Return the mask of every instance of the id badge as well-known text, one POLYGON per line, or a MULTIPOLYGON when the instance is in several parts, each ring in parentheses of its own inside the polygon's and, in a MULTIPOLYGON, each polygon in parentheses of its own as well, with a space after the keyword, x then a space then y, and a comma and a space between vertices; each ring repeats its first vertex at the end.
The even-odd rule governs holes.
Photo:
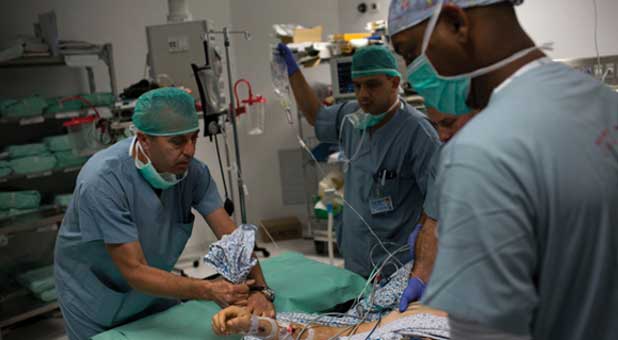
POLYGON ((371 215, 375 215, 393 211, 394 209, 392 200, 390 196, 386 196, 381 198, 371 199, 369 202, 371 215))

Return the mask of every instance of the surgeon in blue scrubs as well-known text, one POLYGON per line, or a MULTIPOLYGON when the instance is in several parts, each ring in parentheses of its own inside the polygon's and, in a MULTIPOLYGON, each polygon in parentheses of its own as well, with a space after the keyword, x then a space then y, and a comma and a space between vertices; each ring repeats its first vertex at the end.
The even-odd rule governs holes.
POLYGON ((174 88, 164 88, 147 92, 138 99, 133 117, 133 123, 137 131, 136 137, 123 140, 93 156, 85 165, 78 176, 75 190, 58 235, 55 251, 55 281, 68 336, 70 340, 86 339, 108 329, 166 309, 174 305, 181 299, 212 300, 221 306, 245 305, 258 315, 273 316, 272 294, 250 293, 250 285, 266 285, 259 266, 254 267, 250 280, 241 284, 233 284, 224 280, 210 281, 182 277, 170 273, 191 235, 194 221, 193 208, 202 215, 218 238, 233 231, 237 227, 224 210, 215 184, 206 165, 193 158, 198 134, 198 118, 193 98, 184 91, 174 88))
POLYGON ((618 339, 618 286, 618 229, 618 93, 592 77, 548 58, 526 33, 520 24, 514 7, 523 0, 392 0, 389 12, 389 29, 395 50, 408 62, 408 81, 425 99, 426 104, 442 112, 460 115, 470 111, 470 106, 482 110, 445 145, 441 153, 437 175, 439 220, 438 255, 422 303, 448 312, 452 339, 608 339, 618 339))
MULTIPOLYGON (((346 268, 365 277, 369 277, 375 264, 379 265, 392 253, 406 245, 408 237, 424 215, 423 206, 427 192, 427 184, 431 171, 431 160, 440 145, 437 133, 425 115, 404 102, 398 94, 401 77, 395 57, 387 47, 376 45, 359 48, 352 57, 351 77, 355 88, 355 100, 326 107, 322 105, 300 71, 289 49, 280 43, 279 49, 287 64, 289 79, 297 104, 309 123, 315 127, 316 135, 321 142, 339 143, 345 157, 345 198, 351 206, 344 206, 341 226, 337 228, 338 249, 342 253, 346 268)), ((407 250, 395 254, 395 259, 401 263, 410 262, 411 256, 407 250)), ((388 275, 394 271, 394 266, 389 265, 384 268, 383 275, 388 275)), ((432 211, 426 215, 435 215, 432 211)))

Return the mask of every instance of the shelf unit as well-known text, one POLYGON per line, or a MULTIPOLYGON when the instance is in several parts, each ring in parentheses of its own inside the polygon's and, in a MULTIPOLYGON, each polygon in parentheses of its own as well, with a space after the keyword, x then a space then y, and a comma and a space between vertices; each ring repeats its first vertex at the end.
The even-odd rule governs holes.
POLYGON ((61 223, 64 216, 64 209, 56 206, 50 206, 35 212, 15 216, 1 220, 0 221, 0 236, 5 235, 9 235, 17 233, 33 231, 43 227, 61 223))
MULTIPOLYGON (((84 110, 80 111, 71 111, 55 113, 48 113, 41 115, 32 117, 24 118, 14 118, 0 117, 0 123, 5 125, 10 124, 16 124, 22 126, 32 125, 44 123, 51 120, 63 121, 83 115, 95 114, 92 109, 88 109, 88 111, 84 110)), ((109 107, 104 106, 96 107, 97 111, 104 114, 111 111, 109 107)))
POLYGON ((28 290, 15 286, 7 287, 0 292, 0 329, 7 327, 30 318, 48 313, 59 309, 58 303, 54 301, 50 302, 46 302, 39 300, 32 296, 28 290))
MULTIPOLYGON (((64 216, 64 209, 54 205, 44 205, 37 211, 0 220, 0 249, 6 256, 0 258, 1 274, 3 283, 0 288, 0 340, 2 336, 2 330, 22 321, 58 310, 58 302, 44 302, 39 300, 15 282, 14 277, 17 272, 28 268, 19 266, 26 263, 40 265, 51 264, 53 260, 53 245, 58 228, 64 216), (38 250, 37 254, 29 257, 33 249, 38 250)), ((112 94, 117 95, 112 44, 97 45, 86 51, 56 56, 22 58, 0 63, 0 70, 9 68, 56 67, 84 68, 87 73, 90 93, 96 92, 94 73, 94 67, 102 62, 107 66, 112 94)), ((32 143, 40 140, 44 137, 66 133, 62 123, 72 118, 87 114, 83 111, 71 111, 24 118, 0 118, 0 133, 3 137, 0 143, 0 149, 7 145, 32 143)), ((41 192, 44 202, 49 203, 53 195, 73 192, 75 181, 82 166, 73 166, 30 174, 14 174, 0 179, 0 191, 37 190, 41 192)), ((97 106, 97 111, 104 115, 112 113, 110 108, 97 106)))
POLYGON ((115 70, 113 59, 113 50, 112 46, 109 42, 108 44, 94 46, 93 48, 79 52, 68 52, 64 55, 39 57, 25 57, 0 63, 0 68, 18 68, 41 67, 53 67, 55 66, 85 68, 87 72, 90 91, 92 93, 96 93, 96 87, 93 67, 102 61, 107 67, 112 92, 116 97, 118 94, 116 84, 115 70))

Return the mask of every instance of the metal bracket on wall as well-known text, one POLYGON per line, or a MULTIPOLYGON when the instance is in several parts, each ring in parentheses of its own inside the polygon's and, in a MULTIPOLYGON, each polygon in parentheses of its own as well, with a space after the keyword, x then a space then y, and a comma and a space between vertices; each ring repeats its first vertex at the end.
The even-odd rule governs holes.
POLYGON ((618 76, 616 73, 618 65, 618 55, 611 55, 607 56, 584 58, 558 59, 556 61, 566 64, 578 70, 588 74, 596 79, 603 81, 606 84, 614 87, 618 87, 618 76))

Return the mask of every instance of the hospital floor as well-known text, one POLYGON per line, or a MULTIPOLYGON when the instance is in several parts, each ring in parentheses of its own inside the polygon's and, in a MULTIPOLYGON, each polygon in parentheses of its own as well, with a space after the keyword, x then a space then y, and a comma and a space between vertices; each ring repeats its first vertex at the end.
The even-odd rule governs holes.
MULTIPOLYGON (((0 336, 0 340, 20 340, 24 339, 39 340, 66 340, 67 338, 64 331, 63 320, 59 311, 48 316, 26 321, 11 329, 3 330, 0 336)), ((271 256, 275 256, 284 252, 291 251, 303 253, 308 258, 325 263, 329 263, 328 257, 317 254, 315 249, 313 240, 303 239, 294 239, 296 240, 281 241, 277 242, 277 248, 271 243, 260 243, 259 245, 264 247, 270 252, 271 256)), ((198 268, 194 268, 189 262, 181 268, 190 276, 202 278, 214 273, 209 267, 202 264, 198 268)), ((335 257, 334 266, 343 267, 343 260, 335 257)))

